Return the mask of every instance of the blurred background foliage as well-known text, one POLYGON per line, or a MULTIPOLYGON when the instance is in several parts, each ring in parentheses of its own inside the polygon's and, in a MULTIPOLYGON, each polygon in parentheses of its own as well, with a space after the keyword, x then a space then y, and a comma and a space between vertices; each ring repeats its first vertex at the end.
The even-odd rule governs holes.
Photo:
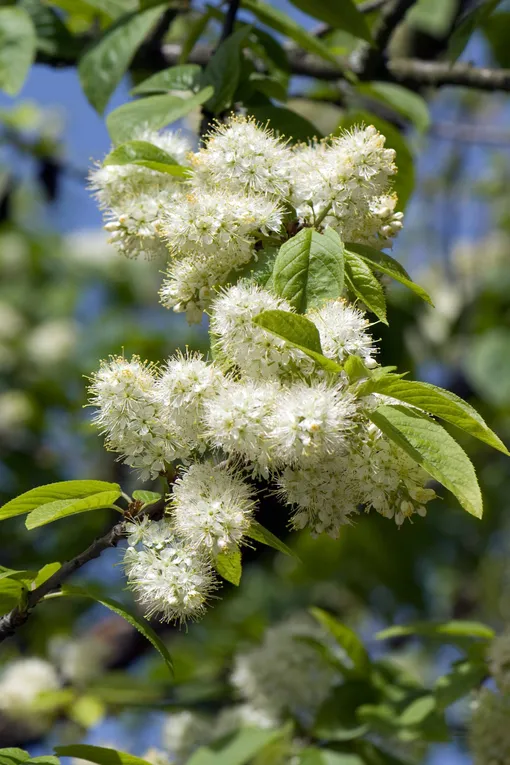
MULTIPOLYGON (((221 600, 202 622, 186 630, 163 629, 177 669, 171 684, 158 658, 127 623, 79 600, 55 600, 36 610, 27 626, 0 648, 2 665, 17 656, 48 656, 61 667, 73 653, 91 652, 83 678, 71 667, 66 677, 71 693, 61 691, 45 700, 55 724, 48 737, 51 744, 84 738, 140 752, 157 743, 163 712, 183 705, 209 709, 225 703, 228 662, 239 646, 259 638, 267 624, 314 605, 330 610, 360 634, 375 657, 383 653, 373 634, 389 624, 418 619, 476 619, 500 629, 510 620, 510 473, 504 456, 460 435, 479 472, 486 512, 481 522, 461 512, 447 493, 421 520, 398 529, 378 517, 361 518, 336 541, 302 534, 291 539, 302 563, 265 549, 248 550, 241 589, 224 586, 221 600)), ((123 260, 108 244, 86 195, 86 163, 67 149, 66 114, 59 107, 59 91, 51 84, 59 72, 42 64, 46 85, 44 99, 3 99, 0 114, 1 169, 0 182, 0 498, 2 502, 37 485, 79 477, 119 481, 129 492, 134 478, 103 449, 86 408, 86 378, 107 355, 121 351, 157 361, 183 346, 205 350, 207 339, 205 328, 189 329, 183 317, 167 313, 157 302, 161 263, 123 260), (64 216, 71 203, 72 230, 51 212, 56 205, 64 216), (71 202, 61 200, 72 185, 71 202)), ((390 327, 372 328, 381 341, 381 362, 411 370, 411 377, 440 384, 469 400, 507 444, 510 440, 510 102, 506 94, 449 88, 405 96, 372 81, 347 89, 327 79, 288 75, 277 63, 281 35, 276 36, 267 58, 272 74, 258 92, 277 99, 324 134, 362 119, 378 126, 397 150, 400 195, 409 197, 404 230, 392 253, 433 296, 435 310, 418 303, 412 294, 388 284, 390 327)), ((20 518, 2 522, 2 566, 33 569, 74 555, 113 522, 105 511, 78 515, 29 534, 20 518)), ((80 45, 111 23, 111 3, 65 0, 48 4, 25 0, 19 4, 39 23, 39 58, 74 62, 80 45)), ((391 42, 398 54, 433 58, 442 51, 458 9, 455 0, 418 0, 391 42)), ((510 67, 510 10, 503 4, 477 26, 461 60, 510 67)), ((456 656, 456 649, 396 639, 388 646, 400 665, 430 684, 456 656)), ((203 44, 214 44, 219 32, 218 14, 211 10, 205 27, 203 9, 188 9, 171 3, 163 38, 170 47, 197 36, 203 44)), ((130 602, 112 550, 78 575, 104 592, 130 602)), ((6 721, 0 725, 0 745, 31 743, 35 753, 48 751, 48 742, 6 721)), ((431 762, 469 763, 462 724, 454 741, 433 752, 431 762)), ((360 41, 344 30, 327 30, 320 38, 333 54, 351 55, 360 41)), ((276 533, 285 534, 285 522, 269 498, 262 521, 276 533)), ((273 4, 310 31, 317 22, 284 2, 273 4)), ((98 139, 93 127, 87 156, 107 151, 105 133, 98 139)), ((197 108, 175 127, 195 131, 201 118, 197 108)), ((135 84, 150 73, 143 58, 130 75, 135 84)), ((262 116, 268 103, 253 98, 247 110, 262 116)), ((76 77, 72 99, 83 100, 76 77)), ((81 130, 97 119, 90 110, 81 130)), ((369 24, 377 18, 376 11, 365 15, 369 24)))

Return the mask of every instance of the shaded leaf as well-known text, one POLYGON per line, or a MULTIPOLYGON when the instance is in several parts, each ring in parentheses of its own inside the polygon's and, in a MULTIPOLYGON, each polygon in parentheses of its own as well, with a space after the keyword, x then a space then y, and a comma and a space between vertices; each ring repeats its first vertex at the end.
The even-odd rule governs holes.
POLYGON ((289 556, 294 557, 299 559, 296 553, 275 535, 256 521, 252 521, 249 529, 246 533, 246 536, 252 539, 272 548, 289 556))
POLYGON ((382 406, 369 414, 370 419, 392 440, 428 472, 433 477, 452 492, 466 511, 478 518, 482 518, 483 508, 481 493, 473 466, 466 453, 444 428, 434 421, 407 408, 398 406, 382 406))
POLYGON ((323 137, 316 126, 304 117, 287 108, 273 105, 255 106, 247 105, 247 112, 259 122, 263 124, 269 123, 270 127, 277 133, 288 138, 293 143, 310 140, 315 137, 319 138, 323 137))
POLYGON ((72 745, 55 747, 56 754, 61 757, 72 757, 90 761, 99 765, 150 765, 147 761, 131 754, 113 749, 84 744, 74 744, 72 745))
POLYGON ((354 667, 360 675, 364 676, 370 673, 371 665, 369 656, 362 642, 354 631, 339 621, 330 614, 318 608, 312 608, 310 611, 317 621, 329 632, 351 660, 354 667))
POLYGON ((236 732, 213 743, 206 747, 202 747, 196 751, 186 765, 247 765, 256 755, 282 735, 281 730, 266 730, 247 727, 243 727, 236 732))
POLYGON ((141 166, 177 177, 186 177, 190 175, 189 169, 180 165, 170 154, 147 141, 133 140, 122 144, 111 151, 103 161, 103 165, 121 165, 132 164, 141 166))
POLYGON ((339 29, 368 42, 372 42, 372 38, 368 24, 365 17, 356 6, 353 0, 342 0, 342 3, 331 2, 331 0, 291 0, 293 5, 314 18, 319 19, 335 29, 339 29))
POLYGON ((415 635, 433 638, 448 642, 451 637, 454 641, 459 638, 464 639, 476 639, 493 640, 495 633, 493 629, 484 624, 477 622, 458 620, 452 620, 445 622, 416 622, 405 625, 395 625, 377 633, 376 638, 380 640, 395 638, 411 635, 415 635))
POLYGON ((345 262, 345 275, 346 281, 351 291, 365 304, 369 311, 373 312, 383 323, 387 324, 386 313, 386 302, 382 286, 365 261, 355 253, 345 250, 344 254, 345 262))
POLYGON ((83 90, 90 104, 102 115, 113 93, 125 74, 137 50, 157 22, 167 4, 162 4, 156 7, 140 12, 136 12, 123 16, 113 25, 107 29, 105 33, 82 57, 78 66, 78 73, 83 90))
POLYGON ((193 91, 200 85, 202 74, 202 70, 200 66, 195 64, 185 64, 187 65, 174 66, 156 73, 150 77, 144 80, 131 90, 131 94, 136 95, 150 93, 158 93, 176 90, 193 91))
MULTIPOLYGON (((110 598, 97 594, 82 587, 71 585, 64 585, 62 588, 62 594, 72 596, 86 597, 101 604, 123 618, 140 632, 156 649, 162 657, 170 671, 173 673, 173 666, 170 654, 166 646, 145 619, 133 614, 126 609, 124 605, 110 598)), ((75 754, 77 755, 70 754, 69 756, 81 757, 84 759, 88 759, 85 755, 75 754)))
POLYGON ((0 9, 0 89, 12 96, 16 95, 22 87, 34 59, 36 50, 36 32, 30 16, 24 9, 17 7, 5 7, 0 9))
POLYGON ((394 83, 373 81, 366 83, 361 83, 356 86, 356 89, 360 94, 381 102, 389 106, 395 111, 407 118, 413 123, 416 128, 422 132, 426 132, 430 126, 430 115, 428 105, 425 99, 417 93, 401 85, 394 83))
POLYGON ((212 86, 214 91, 204 107, 214 114, 218 114, 230 107, 239 82, 241 70, 241 52, 251 30, 251 26, 243 26, 236 31, 221 43, 209 61, 203 73, 202 84, 206 86, 212 86))

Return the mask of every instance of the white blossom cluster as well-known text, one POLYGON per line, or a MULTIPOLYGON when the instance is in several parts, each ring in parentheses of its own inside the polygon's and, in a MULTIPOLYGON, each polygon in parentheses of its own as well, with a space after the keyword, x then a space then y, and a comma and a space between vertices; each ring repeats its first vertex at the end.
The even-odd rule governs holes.
POLYGON ((106 212, 106 227, 115 246, 127 256, 168 254, 169 258, 167 276, 161 290, 161 303, 178 312, 186 312, 189 322, 199 322, 217 287, 224 285, 250 261, 256 261, 266 244, 286 238, 286 225, 297 219, 301 225, 313 225, 321 215, 323 228, 333 227, 345 241, 367 244, 379 248, 390 246, 402 226, 402 213, 395 211, 397 199, 391 192, 391 178, 396 172, 394 150, 384 148, 385 138, 373 127, 359 127, 327 140, 292 146, 274 135, 271 130, 243 117, 233 117, 225 124, 218 124, 206 138, 205 145, 193 153, 183 137, 167 131, 162 133, 144 131, 132 137, 153 144, 190 169, 189 177, 184 180, 135 165, 96 165, 89 179, 100 205, 106 212))
POLYGON ((496 683, 500 691, 504 693, 510 693, 510 630, 507 630, 493 639, 488 651, 488 663, 490 672, 496 683))
POLYGON ((58 690, 63 685, 54 666, 50 663, 42 659, 33 657, 13 661, 6 666, 0 675, 0 713, 13 722, 23 724, 32 735, 41 735, 51 726, 52 717, 44 707, 38 707, 37 703, 41 694, 58 690))
MULTIPOLYGON (((167 619, 186 619, 200 614, 214 585, 211 569, 218 554, 235 552, 248 533, 257 507, 249 476, 272 482, 283 504, 291 508, 291 526, 336 537, 362 506, 401 523, 414 514, 425 515, 425 504, 435 496, 434 490, 423 488, 429 476, 367 418, 377 396, 359 397, 344 373, 331 378, 306 355, 252 322, 259 312, 275 308, 292 311, 290 304, 257 285, 241 282, 219 293, 211 307, 211 326, 215 347, 215 360, 209 363, 197 355, 176 355, 162 368, 116 357, 103 365, 91 382, 91 402, 97 407, 96 422, 106 435, 108 445, 145 478, 165 474, 172 462, 182 463, 168 500, 168 516, 157 524, 147 521, 133 529, 125 562, 129 580, 149 614, 160 613, 167 619)), ((357 355, 370 366, 376 366, 375 347, 362 312, 339 299, 310 312, 309 317, 317 323, 325 355, 341 363, 349 355, 357 355)))

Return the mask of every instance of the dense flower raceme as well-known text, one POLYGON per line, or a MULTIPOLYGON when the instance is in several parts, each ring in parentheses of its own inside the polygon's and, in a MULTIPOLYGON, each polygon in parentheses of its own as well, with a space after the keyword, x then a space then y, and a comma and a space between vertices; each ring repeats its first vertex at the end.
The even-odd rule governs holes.
MULTIPOLYGON (((436 495, 424 487, 428 475, 371 423, 366 414, 374 404, 374 396, 359 397, 344 373, 332 379, 301 351, 288 348, 280 339, 254 324, 250 319, 265 308, 292 308, 259 286, 241 282, 219 294, 212 305, 211 326, 215 340, 215 361, 208 362, 196 354, 176 355, 162 368, 118 357, 104 363, 91 382, 91 400, 97 409, 96 422, 105 434, 108 446, 145 477, 156 477, 176 461, 181 464, 163 521, 132 524, 125 564, 129 581, 148 614, 158 613, 168 620, 199 616, 215 584, 212 571, 217 555, 235 552, 247 535, 256 514, 256 497, 249 478, 256 477, 272 482, 283 504, 290 507, 292 527, 335 536, 364 506, 400 523, 414 514, 425 515, 425 504, 436 495)), ((375 346, 362 313, 341 300, 329 302, 309 314, 319 328, 326 353, 336 361, 351 353, 375 366, 375 346)))
POLYGON ((328 140, 292 146, 250 119, 235 117, 225 124, 219 124, 207 137, 204 147, 195 152, 181 135, 170 132, 141 131, 132 137, 154 144, 191 170, 186 180, 135 165, 96 165, 90 175, 90 185, 104 211, 113 244, 127 257, 167 255, 170 259, 166 278, 161 289, 161 301, 165 306, 186 314, 190 322, 199 321, 214 296, 214 289, 225 284, 250 261, 255 262, 266 244, 285 233, 286 225, 297 219, 301 225, 313 225, 319 216, 326 215, 321 226, 334 228, 344 240, 380 248, 390 246, 402 226, 402 213, 396 212, 397 197, 391 192, 391 180, 396 171, 394 151, 384 147, 385 139, 374 127, 360 127, 328 140))

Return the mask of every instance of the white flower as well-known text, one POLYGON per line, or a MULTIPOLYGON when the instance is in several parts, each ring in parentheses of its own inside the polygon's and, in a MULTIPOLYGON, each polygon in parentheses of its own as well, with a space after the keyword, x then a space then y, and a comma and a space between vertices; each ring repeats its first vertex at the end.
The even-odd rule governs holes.
POLYGON ((245 703, 224 708, 218 715, 214 728, 215 738, 225 736, 243 727, 247 727, 263 729, 269 729, 278 727, 279 723, 278 719, 267 710, 257 708, 251 704, 245 703))
POLYGON ((338 538, 341 527, 351 522, 351 516, 357 513, 357 507, 360 501, 360 485, 353 477, 351 456, 347 450, 344 454, 338 454, 294 468, 287 467, 276 480, 280 490, 280 499, 295 508, 291 521, 293 528, 298 529, 309 528, 314 536, 325 532, 334 538, 338 538))
POLYGON ((510 631, 507 629, 504 633, 495 637, 492 641, 488 651, 488 662, 491 675, 493 676, 499 689, 503 692, 510 692, 510 631))
POLYGON ((94 419, 101 432, 106 433, 107 447, 124 455, 124 463, 140 470, 142 478, 155 477, 166 468, 166 464, 187 452, 180 442, 177 424, 168 417, 155 394, 156 377, 154 366, 143 364, 137 356, 128 361, 121 357, 113 357, 108 362, 104 362, 98 372, 93 376, 90 388, 90 402, 98 409, 94 419))
POLYGON ((469 743, 474 765, 507 765, 510 761, 510 696, 497 694, 488 689, 484 689, 478 694, 469 728, 469 743))
POLYGON ((319 309, 314 309, 308 312, 307 317, 318 327, 323 353, 339 362, 344 361, 348 355, 358 355, 369 368, 376 366, 374 355, 376 351, 372 338, 367 332, 369 322, 363 312, 341 300, 328 302, 319 309))
MULTIPOLYGON (((154 195, 169 188, 177 188, 179 181, 173 176, 133 164, 117 165, 104 165, 98 162, 89 173, 89 186, 102 208, 121 207, 125 202, 126 198, 134 197, 145 193, 154 195)), ((190 142, 179 133, 169 131, 159 132, 148 130, 134 132, 133 139, 150 143, 164 151, 175 159, 178 164, 187 165, 191 146, 190 142)))
POLYGON ((206 435, 211 443, 231 456, 240 458, 251 465, 253 473, 267 477, 274 463, 269 436, 270 429, 269 418, 273 411, 274 403, 278 388, 277 384, 272 382, 257 383, 251 380, 237 382, 229 382, 218 393, 216 397, 206 402, 204 409, 204 420, 207 427, 206 435))
POLYGON ((58 635, 51 639, 49 647, 49 654, 59 669, 64 678, 77 684, 83 684, 100 675, 103 671, 108 660, 112 655, 112 647, 107 641, 93 635, 85 638, 68 638, 58 635))
POLYGON ((334 675, 324 663, 315 649, 296 638, 307 637, 318 639, 323 635, 321 629, 307 618, 294 618, 268 628, 260 645, 236 656, 231 677, 231 682, 240 697, 254 707, 277 719, 287 712, 309 719, 326 698, 332 686, 334 675))
POLYGON ((15 434, 20 434, 23 430, 34 414, 34 408, 31 400, 25 392, 20 390, 11 389, 0 393, 0 433, 5 437, 11 437, 15 434))
POLYGON ((236 548, 241 542, 250 525, 255 507, 252 490, 239 474, 230 469, 222 468, 212 462, 193 464, 175 481, 171 498, 172 515, 177 533, 193 546, 203 547, 215 554, 236 548))
POLYGON ((186 710, 168 715, 163 725, 162 738, 163 745, 172 757, 172 761, 180 765, 188 760, 195 749, 210 742, 212 738, 211 723, 207 716, 186 710))
POLYGON ((112 209, 107 212, 105 228, 110 234, 109 243, 115 246, 120 253, 129 258, 135 258, 141 255, 149 259, 168 255, 166 246, 160 235, 163 214, 166 209, 175 203, 178 192, 173 189, 163 189, 152 193, 142 192, 135 196, 125 197, 121 205, 112 209))
POLYGON ((170 418, 174 420, 181 433, 181 441, 186 443, 190 451, 197 447, 204 449, 206 444, 203 438, 203 416, 204 402, 215 396, 224 379, 222 373, 214 364, 205 362, 199 354, 189 354, 185 355, 178 354, 169 360, 155 386, 155 395, 170 418))
POLYGON ((41 366, 49 367, 60 363, 72 355, 76 348, 78 336, 77 326, 74 321, 67 319, 51 319, 38 325, 29 336, 26 343, 27 354, 31 361, 41 366))
POLYGON ((142 759, 148 762, 152 765, 172 765, 174 764, 170 761, 167 753, 155 747, 151 747, 143 754, 142 759))
POLYGON ((269 421, 268 430, 276 458, 287 465, 305 464, 310 460, 317 461, 344 448, 346 436, 352 428, 352 420, 356 412, 354 398, 339 385, 329 385, 325 382, 318 382, 311 386, 303 382, 297 382, 287 388, 281 388, 277 394, 273 414, 269 421))
POLYGON ((193 156, 193 166, 196 172, 196 181, 205 183, 214 188, 230 187, 236 194, 243 188, 257 193, 270 194, 287 197, 289 192, 289 178, 291 167, 292 155, 285 142, 275 137, 272 131, 259 125, 251 119, 242 117, 234 117, 225 124, 217 124, 207 138, 206 146, 193 156))
POLYGON ((37 709, 37 700, 40 694, 57 690, 61 687, 61 682, 53 665, 46 661, 36 658, 29 658, 14 661, 7 665, 0 676, 0 710, 5 717, 25 724, 35 734, 41 734, 51 725, 51 716, 42 710, 37 709))
POLYGON ((211 307, 211 332, 214 338, 218 360, 227 365, 236 365, 242 373, 256 379, 273 377, 290 373, 299 369, 310 371, 313 365, 310 359, 304 354, 273 334, 256 325, 253 320, 259 313, 270 310, 292 311, 291 306, 284 300, 253 284, 238 284, 226 290, 216 298, 211 307))
POLYGON ((201 551, 192 548, 176 535, 172 526, 167 518, 160 521, 153 521, 147 525, 137 547, 128 546, 124 558, 124 564, 129 583, 137 599, 144 608, 147 617, 158 615, 161 621, 171 622, 175 621, 182 622, 200 617, 204 611, 208 597, 215 587, 214 575, 206 558, 201 551))

